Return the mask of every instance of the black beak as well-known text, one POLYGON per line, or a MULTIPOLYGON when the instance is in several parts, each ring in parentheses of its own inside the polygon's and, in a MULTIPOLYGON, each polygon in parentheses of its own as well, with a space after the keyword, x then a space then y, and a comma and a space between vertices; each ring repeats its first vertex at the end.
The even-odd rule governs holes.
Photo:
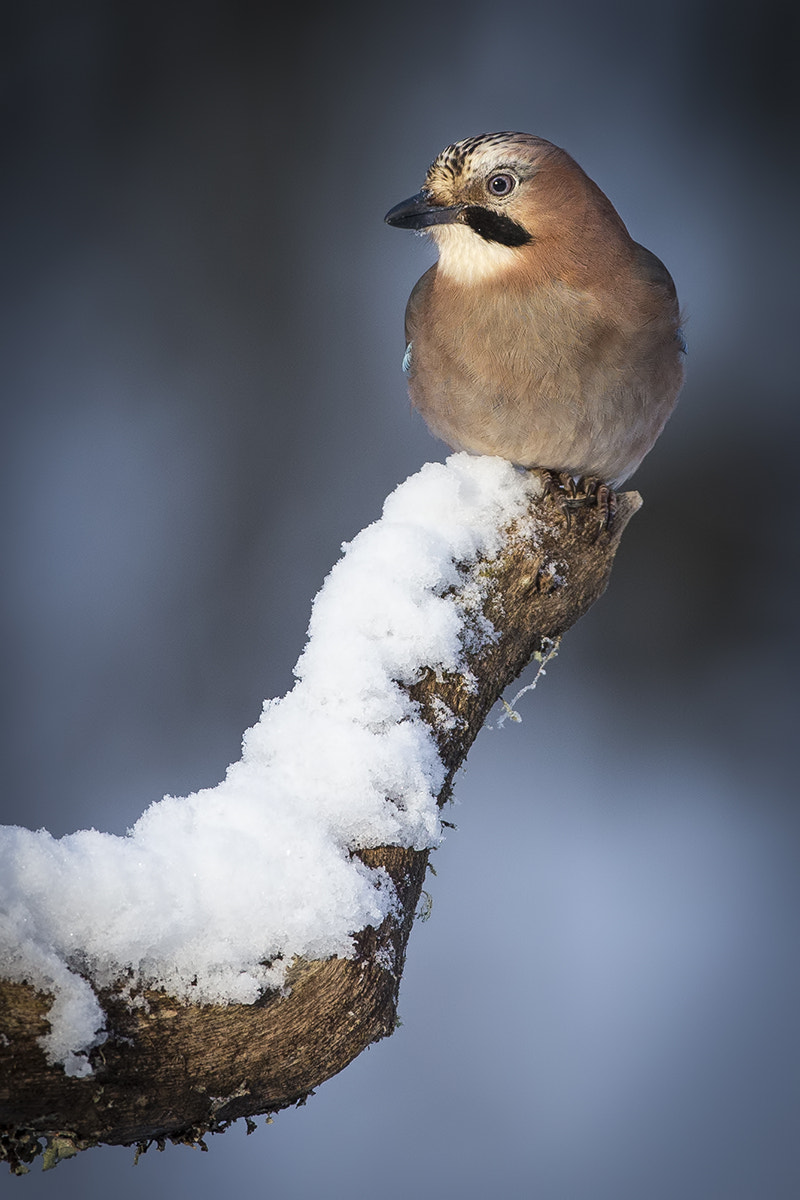
POLYGON ((422 191, 398 204, 387 213, 385 219, 386 223, 399 228, 419 230, 438 224, 454 223, 462 210, 461 206, 448 207, 434 203, 428 194, 422 191))

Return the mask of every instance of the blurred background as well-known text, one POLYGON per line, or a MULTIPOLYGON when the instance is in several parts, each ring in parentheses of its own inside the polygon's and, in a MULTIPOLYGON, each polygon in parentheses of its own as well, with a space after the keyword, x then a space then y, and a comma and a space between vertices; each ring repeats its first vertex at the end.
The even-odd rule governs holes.
POLYGON ((524 723, 483 732, 459 781, 453 830, 435 857, 432 918, 412 934, 396 1035, 371 1049, 308 1102, 246 1138, 241 1125, 210 1141, 209 1154, 172 1147, 133 1163, 130 1149, 101 1149, 19 1181, 3 1176, 0 1191, 32 1197, 259 1194, 281 1197, 530 1197, 536 1200, 796 1200, 800 1186, 800 967, 797 932, 800 850, 796 768, 796 339, 798 12, 787 4, 520 2, 261 7, 233 0, 30 3, 2 11, 2 430, 3 820, 62 834, 87 825, 122 834, 151 800, 218 782, 265 698, 290 689, 313 597, 346 540, 379 515, 384 496, 425 461, 447 455, 409 408, 400 367, 404 301, 434 254, 424 241, 384 226, 383 213, 420 187, 427 165, 445 144, 482 131, 519 128, 563 144, 612 199, 632 233, 670 266, 687 316, 689 378, 677 413, 633 482, 646 502, 625 536, 608 594, 567 638, 535 694, 520 701, 524 723))

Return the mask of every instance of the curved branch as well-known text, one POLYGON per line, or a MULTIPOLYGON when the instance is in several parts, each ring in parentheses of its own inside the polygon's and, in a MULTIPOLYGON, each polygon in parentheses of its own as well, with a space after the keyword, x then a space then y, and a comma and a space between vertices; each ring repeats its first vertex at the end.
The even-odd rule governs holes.
MULTIPOLYGON (((145 992, 141 1007, 131 1008, 121 995, 122 986, 100 993, 111 1036, 91 1056, 94 1073, 86 1078, 68 1077, 59 1066, 48 1065, 38 1041, 47 1031, 49 998, 23 983, 0 982, 0 1154, 19 1172, 44 1148, 46 1166, 87 1146, 172 1141, 200 1143, 205 1132, 219 1131, 238 1118, 273 1112, 304 1100, 319 1084, 341 1070, 371 1043, 392 1033, 406 948, 427 867, 428 851, 386 846, 356 852, 368 866, 385 868, 395 884, 400 906, 378 929, 366 928, 357 938, 356 958, 293 962, 285 989, 254 1004, 200 1005, 181 1003, 162 992, 145 992)), ((407 690, 435 735, 447 774, 439 802, 449 799, 453 778, 494 703, 520 671, 575 623, 604 591, 621 534, 642 500, 634 491, 618 496, 616 514, 609 529, 600 526, 596 510, 584 507, 567 516, 558 499, 547 495, 530 503, 538 534, 532 541, 519 521, 505 531, 500 554, 462 568, 455 597, 463 609, 465 628, 487 617, 497 634, 466 653, 466 670, 446 675, 429 669, 407 690)))

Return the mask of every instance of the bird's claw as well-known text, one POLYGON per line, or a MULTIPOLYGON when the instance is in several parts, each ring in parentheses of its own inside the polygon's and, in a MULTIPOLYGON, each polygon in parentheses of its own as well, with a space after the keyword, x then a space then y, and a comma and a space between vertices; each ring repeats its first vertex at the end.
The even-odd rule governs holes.
POLYGON ((598 532, 608 530, 612 525, 616 509, 616 494, 610 486, 596 477, 588 476, 576 479, 570 473, 547 471, 545 481, 545 494, 554 496, 560 504, 569 528, 572 512, 587 506, 596 507, 599 526, 598 532))

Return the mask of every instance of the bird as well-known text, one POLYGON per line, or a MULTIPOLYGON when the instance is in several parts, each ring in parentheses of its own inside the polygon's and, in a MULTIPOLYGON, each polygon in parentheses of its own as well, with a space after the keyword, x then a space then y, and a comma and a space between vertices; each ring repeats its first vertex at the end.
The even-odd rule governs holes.
POLYGON ((631 475, 654 444, 675 405, 683 381, 685 348, 675 284, 658 257, 633 240, 608 198, 566 151, 538 136, 509 131, 474 136, 447 146, 431 164, 420 192, 390 209, 385 218, 388 225, 429 235, 438 248, 438 260, 415 284, 407 304, 405 366, 411 400, 433 433, 453 449, 505 458, 521 468, 535 468, 595 487, 616 488, 631 475))

